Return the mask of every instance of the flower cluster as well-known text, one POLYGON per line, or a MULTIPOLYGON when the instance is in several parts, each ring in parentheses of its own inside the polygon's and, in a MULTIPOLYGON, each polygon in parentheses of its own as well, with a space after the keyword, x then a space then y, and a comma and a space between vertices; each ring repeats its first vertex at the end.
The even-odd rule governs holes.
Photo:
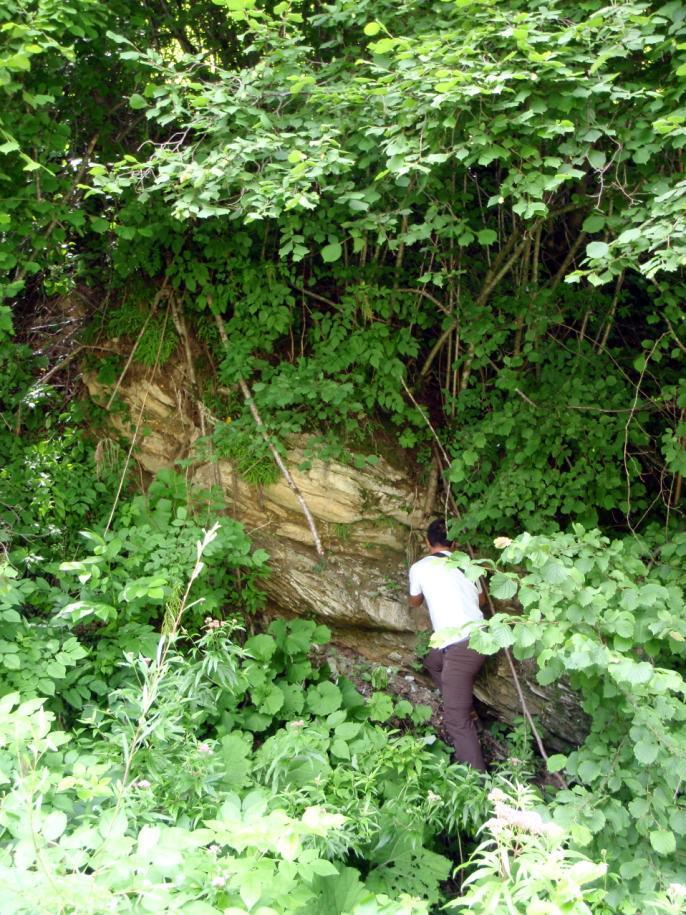
POLYGON ((204 620, 206 630, 210 631, 219 629, 225 625, 224 622, 213 618, 207 615, 204 620))
POLYGON ((517 830, 534 835, 546 835, 550 837, 557 838, 563 834, 563 830, 556 824, 544 821, 540 814, 531 810, 524 810, 511 806, 509 798, 499 789, 495 788, 489 794, 489 799, 493 803, 494 811, 494 816, 485 823, 486 827, 496 836, 505 831, 517 830))

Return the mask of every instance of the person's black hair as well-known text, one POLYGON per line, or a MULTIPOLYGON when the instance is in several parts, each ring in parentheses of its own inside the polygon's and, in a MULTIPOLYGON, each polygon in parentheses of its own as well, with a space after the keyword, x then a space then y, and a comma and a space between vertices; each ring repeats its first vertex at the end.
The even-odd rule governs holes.
POLYGON ((441 517, 431 522, 427 529, 427 538, 431 546, 450 546, 451 542, 447 535, 445 521, 441 517))

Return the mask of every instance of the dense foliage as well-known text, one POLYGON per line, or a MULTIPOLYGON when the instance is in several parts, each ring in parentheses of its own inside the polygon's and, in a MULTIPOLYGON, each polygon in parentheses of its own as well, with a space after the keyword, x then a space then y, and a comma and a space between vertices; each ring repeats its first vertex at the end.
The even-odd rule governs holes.
POLYGON ((685 261, 686 11, 681 2, 562 0, 337 0, 324 4, 254 0, 0 0, 0 695, 0 881, 4 911, 158 911, 420 915, 454 895, 456 907, 513 912, 681 912, 686 871, 683 478, 686 473, 685 261), (230 457, 249 482, 270 483, 278 473, 240 390, 247 387, 276 445, 305 432, 322 455, 391 447, 425 474, 440 468, 455 534, 492 557, 494 535, 514 537, 496 560, 459 559, 469 575, 490 574, 494 598, 515 603, 516 614, 498 613, 477 637, 484 653, 510 646, 517 659, 534 658, 543 684, 568 676, 591 721, 585 745, 548 761, 569 784, 557 793, 520 784, 526 764, 483 781, 454 765, 424 724, 426 712, 378 692, 368 699, 317 661, 328 632, 311 621, 274 622, 268 632, 253 631, 269 559, 224 512, 221 492, 192 492, 184 476, 165 470, 143 492, 131 474, 133 452, 110 431, 136 425, 115 394, 131 364, 147 376, 176 360, 192 360, 191 396, 204 433, 198 454, 230 457), (86 365, 113 394, 99 406, 74 396, 76 364, 86 365))
MULTIPOLYGON (((477 536, 525 527, 552 529, 568 521, 637 526, 668 506, 672 517, 681 511, 685 397, 679 367, 684 351, 681 275, 684 18, 682 4, 487 2, 259 6, 254 0, 167 5, 91 2, 74 4, 6 3, 3 7, 3 89, 4 233, 0 242, 5 302, 39 291, 66 293, 77 284, 107 286, 111 293, 95 327, 114 337, 128 336, 143 364, 164 363, 179 339, 169 312, 172 297, 221 366, 212 386, 231 390, 238 377, 251 380, 260 412, 280 434, 316 429, 350 440, 370 413, 394 430, 400 446, 429 448, 432 437, 404 382, 441 428, 464 525, 477 536), (223 314, 231 344, 228 355, 218 347, 211 313, 223 314)), ((223 394, 220 413, 236 420, 221 445, 240 452, 250 420, 241 401, 223 394)))
MULTIPOLYGON (((5 911, 162 911, 290 913, 420 915, 436 902, 462 842, 476 833, 489 808, 488 787, 477 773, 450 764, 447 750, 423 725, 428 709, 377 691, 368 700, 343 676, 332 682, 327 666, 312 664, 312 650, 330 640, 327 628, 307 620, 274 621, 266 632, 246 637, 238 608, 257 599, 254 583, 232 600, 233 618, 206 615, 218 586, 228 595, 226 575, 240 566, 258 571, 264 558, 246 550, 247 541, 235 522, 213 526, 193 545, 194 523, 158 481, 151 496, 123 506, 113 534, 85 533, 94 550, 80 561, 61 563, 66 576, 58 586, 43 581, 40 618, 26 619, 37 589, 35 578, 22 579, 10 564, 2 568, 0 604, 6 626, 0 749, 4 795, 1 810, 0 884, 5 911), (68 733, 55 726, 55 712, 75 726, 68 733), (43 650, 31 654, 28 638, 43 650), (129 520, 147 509, 134 528, 129 520), (75 573, 82 587, 67 582, 75 573)), ((571 878, 581 894, 587 874, 571 878)))

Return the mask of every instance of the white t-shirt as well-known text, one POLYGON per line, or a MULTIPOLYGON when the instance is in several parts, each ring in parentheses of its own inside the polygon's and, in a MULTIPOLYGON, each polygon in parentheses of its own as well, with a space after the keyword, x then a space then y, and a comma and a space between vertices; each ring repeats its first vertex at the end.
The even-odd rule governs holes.
POLYGON ((454 564, 449 563, 450 550, 443 551, 447 556, 428 555, 411 566, 409 573, 410 595, 415 596, 423 594, 428 608, 434 632, 448 628, 452 629, 465 627, 463 635, 452 635, 446 638, 441 647, 455 643, 468 637, 470 631, 478 621, 484 620, 479 605, 480 583, 473 584, 454 564))

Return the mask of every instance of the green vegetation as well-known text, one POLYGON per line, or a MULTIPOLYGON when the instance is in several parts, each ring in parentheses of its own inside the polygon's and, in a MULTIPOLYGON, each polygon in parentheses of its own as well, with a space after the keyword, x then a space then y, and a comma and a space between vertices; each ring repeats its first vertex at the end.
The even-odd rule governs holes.
POLYGON ((254 0, 0 0, 0 894, 5 912, 180 911, 244 915, 418 915, 450 905, 492 912, 683 912, 686 865, 686 724, 683 479, 686 472, 686 180, 686 13, 681 2, 562 0, 337 0, 324 4, 254 0), (544 685, 568 677, 590 720, 585 744, 548 760, 568 786, 555 790, 535 775, 532 749, 512 736, 512 759, 484 781, 454 764, 416 710, 376 687, 369 698, 313 660, 329 633, 313 621, 274 621, 265 633, 254 628, 269 558, 226 513, 222 493, 195 491, 190 480, 194 460, 229 456, 248 483, 269 484, 279 477, 249 405, 281 456, 290 437, 309 438, 305 453, 364 463, 352 450, 378 441, 445 495, 454 534, 485 559, 460 558, 469 575, 488 574, 495 600, 518 601, 518 615, 497 613, 477 637, 485 654, 510 646, 516 659, 533 658, 544 685), (147 378, 190 365, 186 391, 203 436, 196 453, 150 481, 134 471, 136 450, 115 439, 111 419, 123 417, 118 382, 127 371, 147 378), (84 364, 112 391, 111 405, 89 403, 76 382, 84 364), (495 561, 492 538, 512 538, 495 561))

